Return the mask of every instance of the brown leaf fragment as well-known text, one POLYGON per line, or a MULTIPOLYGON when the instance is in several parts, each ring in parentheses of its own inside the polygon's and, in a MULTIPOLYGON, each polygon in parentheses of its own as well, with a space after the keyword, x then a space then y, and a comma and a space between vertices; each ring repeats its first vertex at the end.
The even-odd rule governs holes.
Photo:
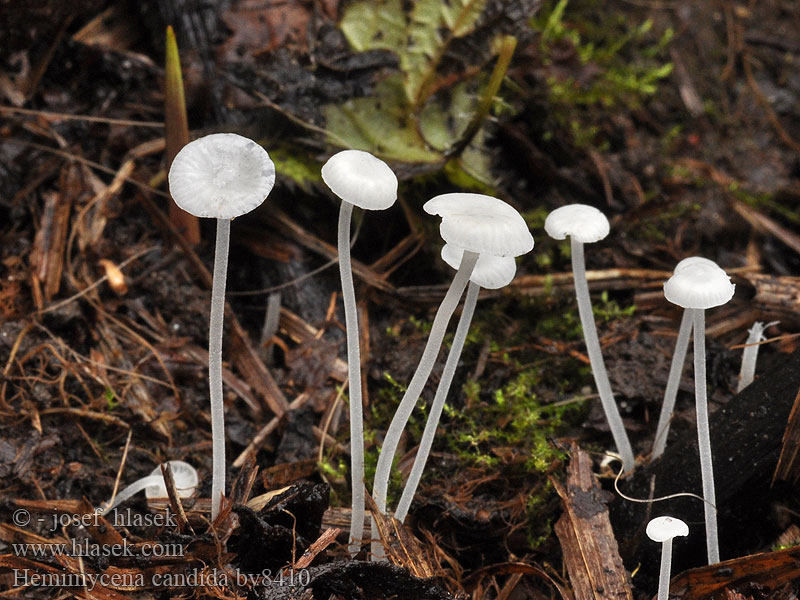
POLYGON ((222 19, 227 27, 232 31, 232 35, 222 46, 220 50, 222 58, 227 62, 238 62, 244 60, 251 60, 260 54, 284 47, 294 47, 299 52, 307 52, 307 37, 306 32, 311 16, 308 6, 297 0, 268 0, 264 2, 238 1, 222 14, 222 19))
POLYGON ((34 246, 30 261, 36 277, 43 285, 44 298, 48 301, 59 291, 61 279, 67 234, 72 203, 81 186, 77 167, 72 165, 65 168, 61 175, 59 192, 50 192, 45 195, 45 204, 41 223, 34 240, 34 246))
POLYGON ((785 324, 797 324, 800 313, 800 277, 788 276, 778 276, 770 274, 754 273, 747 273, 742 275, 755 289, 755 295, 752 300, 753 305, 763 312, 765 318, 775 318, 780 320, 785 324))
POLYGON ((794 582, 800 577, 800 546, 789 549, 746 556, 711 565, 688 570, 673 578, 670 587, 672 598, 679 598, 683 600, 702 600, 712 597, 726 589, 741 590, 758 586, 764 593, 772 591, 794 582))
POLYGON ((226 319, 232 332, 230 348, 231 361, 235 363, 243 377, 257 393, 262 396, 270 410, 278 417, 282 416, 288 408, 288 403, 283 393, 275 381, 271 373, 258 355, 257 350, 244 329, 231 311, 226 311, 226 319))
POLYGON ((796 483, 800 478, 800 390, 799 390, 792 407, 783 437, 780 456, 773 477, 773 483, 777 480, 781 480, 796 483))
POLYGON ((124 52, 130 49, 136 42, 140 36, 135 19, 131 19, 126 6, 114 4, 94 17, 72 36, 72 40, 87 45, 120 52, 124 52))
POLYGON ((612 530, 607 509, 603 501, 601 490, 592 473, 590 456, 573 445, 571 461, 565 486, 554 481, 554 485, 564 505, 564 513, 555 526, 555 531, 560 541, 571 584, 575 592, 575 597, 583 600, 596 599, 632 599, 631 582, 620 556, 617 543, 612 530))
POLYGON ((380 538, 386 551, 387 556, 391 563, 406 568, 416 577, 425 579, 443 575, 432 560, 429 551, 405 527, 402 523, 393 517, 382 514, 377 508, 371 496, 367 494, 366 499, 380 538))
POLYGON ((316 556, 323 551, 330 545, 335 542, 336 538, 342 530, 337 528, 328 528, 320 535, 318 539, 311 544, 300 558, 295 563, 293 569, 298 570, 310 566, 316 556))

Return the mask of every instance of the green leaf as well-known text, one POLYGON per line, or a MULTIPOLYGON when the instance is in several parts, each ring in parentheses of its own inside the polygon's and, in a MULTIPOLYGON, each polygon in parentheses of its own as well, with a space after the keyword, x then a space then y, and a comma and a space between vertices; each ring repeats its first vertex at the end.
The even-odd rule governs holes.
POLYGON ((420 106, 429 97, 431 87, 435 80, 436 70, 448 45, 453 39, 465 36, 473 31, 488 0, 417 0, 413 2, 409 13, 404 12, 402 0, 359 0, 349 5, 340 23, 340 27, 351 45, 356 51, 377 50, 389 50, 398 54, 401 68, 405 76, 404 87, 406 101, 415 106, 420 106))
POLYGON ((399 75, 393 75, 378 84, 372 96, 352 99, 340 105, 329 105, 325 107, 326 128, 339 138, 348 148, 364 150, 389 160, 422 163, 439 161, 443 157, 437 152, 428 148, 421 136, 414 121, 403 102, 401 86, 402 82, 399 75))
POLYGON ((394 51, 406 45, 405 39, 407 26, 401 0, 381 0, 376 2, 362 1, 350 4, 345 13, 340 23, 340 28, 353 48, 357 51, 361 52, 369 50, 389 50, 394 51))
POLYGON ((270 156, 275 166, 276 172, 283 177, 288 177, 300 186, 304 191, 311 192, 312 185, 321 181, 320 170, 320 165, 316 162, 303 156, 299 155, 296 151, 292 152, 285 148, 270 148, 270 156))

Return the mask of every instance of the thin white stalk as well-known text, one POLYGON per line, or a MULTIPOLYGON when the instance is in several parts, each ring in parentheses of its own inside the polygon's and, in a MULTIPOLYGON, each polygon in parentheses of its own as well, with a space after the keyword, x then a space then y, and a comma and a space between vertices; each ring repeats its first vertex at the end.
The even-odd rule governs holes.
POLYGON ((147 476, 136 481, 131 484, 118 493, 114 498, 112 503, 106 507, 99 508, 95 511, 99 514, 105 514, 112 510, 117 506, 147 488, 154 485, 163 484, 163 476, 160 474, 147 476))
POLYGON ((480 287, 477 283, 470 281, 463 308, 448 357, 434 398, 413 466, 395 513, 395 518, 403 522, 407 515, 410 506, 418 486, 432 446, 439 420, 464 346, 476 305, 480 287))
POLYGON ((352 500, 349 551, 352 557, 359 551, 364 527, 365 503, 364 478, 364 454, 362 396, 361 365, 357 310, 351 265, 350 244, 350 227, 353 208, 353 204, 343 201, 340 208, 338 226, 338 249, 341 283, 346 325, 349 387, 351 458, 351 476, 352 500))
POLYGON ((743 353, 739 379, 737 389, 737 393, 741 392, 747 386, 754 381, 755 375, 758 351, 760 347, 760 343, 766 339, 763 334, 764 330, 779 322, 775 321, 767 324, 760 322, 755 322, 749 333, 743 353))
POLYGON ((668 600, 669 592, 669 587, 671 571, 672 549, 673 538, 669 538, 662 543, 662 550, 658 591, 657 600, 668 600))
MULTIPOLYGON (((387 493, 392 464, 402 433, 425 385, 436 360, 450 319, 468 282, 479 254, 465 250, 458 270, 434 318, 428 340, 419 363, 386 433, 377 463, 373 489, 373 496, 378 510, 385 514, 387 493)), ((379 540, 373 542, 371 546, 373 561, 383 558, 383 548, 379 540)), ((373 521, 373 537, 377 534, 377 529, 373 521)))
POLYGON ((224 314, 225 292, 231 223, 231 219, 217 219, 217 226, 210 315, 209 338, 209 382, 211 413, 213 466, 212 474, 211 519, 215 519, 220 510, 221 498, 225 491, 225 471, 226 473, 222 363, 223 320, 224 314))
POLYGON ((689 311, 684 311, 681 322, 676 343, 657 427, 651 457, 651 461, 659 458, 664 452, 668 438, 669 430, 685 360, 687 350, 689 345, 692 328, 692 319, 689 311))
POLYGON ((629 471, 633 469, 635 464, 634 454, 614 398, 603 359, 591 305, 586 275, 583 243, 576 241, 574 237, 570 237, 574 282, 580 318, 592 371, 598 392, 617 450, 622 457, 623 471, 629 471))
POLYGON ((699 453, 701 465, 702 486, 703 490, 708 564, 714 564, 720 562, 717 522, 717 515, 709 425, 706 382, 705 331, 704 309, 685 309, 693 313, 695 387, 699 453))

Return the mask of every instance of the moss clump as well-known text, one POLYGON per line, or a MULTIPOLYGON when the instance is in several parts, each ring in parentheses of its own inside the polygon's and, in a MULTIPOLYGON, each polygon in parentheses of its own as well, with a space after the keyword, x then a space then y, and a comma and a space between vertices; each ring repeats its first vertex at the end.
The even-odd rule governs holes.
POLYGON ((508 449, 513 449, 513 454, 522 460, 513 460, 524 472, 547 473, 554 462, 562 459, 562 453, 554 448, 549 439, 559 434, 567 417, 575 412, 575 405, 554 407, 540 404, 534 389, 541 382, 538 369, 532 368, 521 372, 504 386, 492 392, 490 398, 475 402, 481 394, 478 383, 469 383, 464 392, 473 400, 460 409, 446 404, 445 411, 448 422, 442 433, 443 442, 450 450, 468 464, 487 466, 495 466, 509 456, 508 449))
POLYGON ((659 37, 652 34, 653 22, 649 19, 634 25, 623 15, 597 14, 603 10, 602 4, 584 0, 561 0, 546 3, 534 19, 534 25, 540 32, 539 44, 544 68, 553 73, 547 76, 548 103, 559 125, 570 132, 575 144, 580 147, 596 147, 604 151, 610 145, 601 135, 603 120, 607 118, 608 110, 618 108, 636 109, 657 92, 659 83, 671 74, 672 64, 666 60, 666 51, 674 33, 671 29, 666 29, 659 37), (579 64, 579 76, 565 76, 556 69, 549 69, 554 63, 563 62, 567 47, 579 64))

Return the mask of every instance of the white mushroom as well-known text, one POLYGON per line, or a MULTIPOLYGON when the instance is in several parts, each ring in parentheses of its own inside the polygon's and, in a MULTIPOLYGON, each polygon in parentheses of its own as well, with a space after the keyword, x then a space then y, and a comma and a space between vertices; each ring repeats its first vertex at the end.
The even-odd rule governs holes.
POLYGON ((354 204, 362 209, 377 210, 389 208, 397 199, 398 180, 391 169, 381 160, 366 152, 357 150, 345 150, 334 155, 323 166, 321 172, 323 180, 342 201, 340 208, 338 227, 338 251, 347 336, 347 344, 349 379, 352 503, 349 548, 352 556, 358 552, 363 535, 365 506, 363 425, 361 367, 357 312, 350 257, 350 223, 354 204))
MULTIPOLYGON (((652 450, 651 455, 651 461, 659 458, 664 452, 668 438, 669 431, 680 382, 683 367, 692 329, 692 316, 690 312, 684 311, 681 321, 668 377, 652 450)), ((709 268, 720 268, 717 263, 706 258, 694 256, 683 259, 675 266, 674 273, 677 273, 692 265, 702 264, 709 268)))
POLYGON ((717 525, 717 516, 708 415, 705 362, 705 310, 728 302, 733 296, 735 287, 725 272, 713 263, 696 261, 682 267, 664 284, 664 293, 667 300, 684 308, 691 313, 694 344, 694 369, 698 441, 703 489, 707 554, 709 565, 720 561, 717 525))
MULTIPOLYGON (((395 518, 402 522, 407 515, 428 458, 438 424, 463 348, 474 312, 480 288, 497 289, 509 284, 513 279, 516 272, 516 263, 514 257, 497 257, 481 253, 471 275, 462 312, 431 408, 413 465, 395 513, 395 518)), ((451 244, 446 244, 441 251, 442 258, 451 268, 458 269, 465 251, 451 244)))
POLYGON ((584 244, 598 241, 606 237, 610 230, 609 222, 603 213, 591 206, 580 204, 573 204, 554 209, 545 220, 544 229, 553 239, 562 240, 569 235, 571 244, 571 256, 574 282, 579 313, 592 371, 600 399, 617 449, 622 458, 624 472, 633 469, 635 462, 632 448, 616 403, 612 391, 603 359, 591 305, 585 269, 584 244))
MULTIPOLYGON (((95 510, 99 514, 105 514, 144 489, 146 499, 163 498, 168 496, 166 486, 160 466, 154 469, 149 476, 139 479, 125 488, 115 496, 109 505, 95 510)), ((180 498, 187 498, 193 496, 199 481, 197 471, 189 464, 183 461, 175 460, 168 462, 174 479, 176 490, 180 498)))
POLYGON ((209 382, 212 426, 212 445, 213 461, 211 511, 212 520, 219 512, 225 485, 225 446, 222 377, 222 346, 225 291, 231 220, 253 210, 264 201, 274 185, 275 168, 266 150, 250 139, 231 133, 210 134, 191 142, 182 148, 173 161, 168 175, 170 192, 177 205, 195 216, 217 218, 217 228, 210 314, 209 341, 209 382))
MULTIPOLYGON (((481 252, 497 256, 516 256, 531 250, 533 246, 533 239, 523 218, 509 205, 498 199, 480 194, 462 193, 452 193, 435 197, 423 206, 425 211, 442 217, 440 231, 445 241, 464 250, 459 268, 434 318, 428 340, 418 366, 402 398, 385 437, 378 460, 372 494, 377 507, 381 512, 386 513, 386 498, 392 463, 403 430, 424 387, 436 360, 449 321, 468 282, 481 252)), ((372 543, 373 559, 381 558, 383 550, 379 543, 372 543)))
POLYGON ((654 519, 649 522, 646 528, 646 533, 650 539, 656 542, 662 543, 662 553, 657 600, 668 600, 672 553, 672 541, 674 537, 681 536, 688 536, 689 532, 688 527, 684 522, 677 518, 666 516, 662 516, 654 519))

